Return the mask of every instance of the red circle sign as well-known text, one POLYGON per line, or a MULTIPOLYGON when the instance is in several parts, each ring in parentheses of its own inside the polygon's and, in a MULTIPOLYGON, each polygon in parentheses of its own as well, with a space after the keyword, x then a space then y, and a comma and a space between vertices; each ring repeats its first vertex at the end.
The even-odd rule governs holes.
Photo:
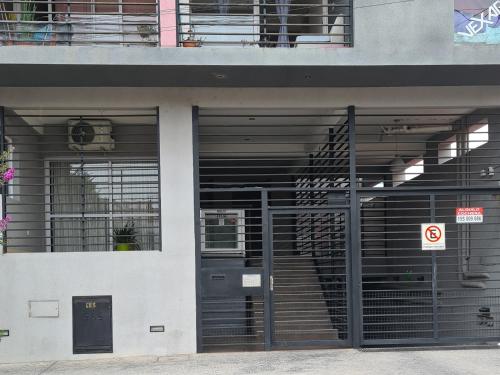
POLYGON ((440 240, 442 235, 440 228, 436 226, 429 226, 426 230, 425 232, 425 236, 426 240, 432 243, 436 242, 440 240))

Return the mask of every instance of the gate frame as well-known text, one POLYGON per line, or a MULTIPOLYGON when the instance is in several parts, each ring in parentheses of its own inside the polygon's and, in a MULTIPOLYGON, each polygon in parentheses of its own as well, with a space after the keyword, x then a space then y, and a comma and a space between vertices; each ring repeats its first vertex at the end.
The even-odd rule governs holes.
MULTIPOLYGON (((277 206, 275 207, 267 207, 266 237, 263 242, 264 260, 263 266, 264 278, 267 282, 267 286, 264 291, 264 297, 265 315, 265 344, 266 350, 284 349, 296 347, 309 348, 313 349, 315 345, 330 345, 336 348, 341 348, 352 347, 353 339, 352 315, 351 284, 352 280, 350 276, 350 260, 352 256, 350 230, 350 205, 333 205, 326 207, 291 207, 285 208, 277 206), (306 340, 302 341, 274 342, 273 337, 274 320, 273 317, 273 292, 270 288, 270 278, 273 274, 273 215, 285 214, 310 213, 335 213, 337 212, 345 214, 345 242, 346 262, 345 266, 346 276, 346 300, 347 336, 347 340, 306 340)), ((266 198, 267 204, 267 191, 262 191, 266 198)))
MULTIPOLYGON (((358 188, 356 182, 356 155, 355 148, 356 144, 355 129, 355 106, 347 106, 347 113, 349 162, 349 186, 342 189, 335 188, 330 191, 344 191, 349 193, 349 204, 324 207, 318 209, 337 210, 344 209, 349 217, 349 225, 345 227, 348 234, 346 238, 346 244, 349 250, 346 259, 346 298, 348 306, 347 312, 348 330, 349 339, 347 347, 360 348, 362 339, 362 304, 361 271, 360 237, 359 232, 360 218, 357 194, 358 188)), ((199 162, 199 106, 192 106, 192 115, 193 169, 194 198, 195 272, 196 300, 196 344, 198 353, 203 352, 202 336, 201 249, 200 195, 202 191, 246 191, 261 192, 263 256, 263 263, 264 269, 269 261, 268 257, 270 252, 270 237, 269 228, 270 208, 268 202, 268 192, 275 191, 331 190, 330 189, 264 188, 247 187, 239 188, 218 188, 200 189, 199 162)), ((264 347, 266 351, 272 350, 272 332, 270 302, 264 305, 264 347)), ((270 287, 268 274, 263 280, 264 300, 269 300, 270 287)), ((279 207, 279 209, 302 209, 294 205, 293 207, 279 207)), ((303 208, 314 209, 310 207, 301 207, 303 208)), ((335 345, 340 348, 344 346, 335 345)))

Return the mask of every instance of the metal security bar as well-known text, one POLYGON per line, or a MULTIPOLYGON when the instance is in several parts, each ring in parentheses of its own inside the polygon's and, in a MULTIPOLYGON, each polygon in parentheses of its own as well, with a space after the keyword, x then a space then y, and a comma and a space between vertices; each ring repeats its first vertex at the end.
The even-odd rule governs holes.
POLYGON ((63 45, 113 45, 136 46, 157 46, 159 42, 159 3, 155 0, 96 1, 92 0, 74 1, 46 0, 13 0, 0 2, 0 45, 42 45, 46 46, 63 45))
POLYGON ((494 172, 497 167, 492 159, 500 150, 499 136, 500 110, 476 110, 469 108, 445 110, 418 109, 402 112, 357 110, 356 119, 357 153, 357 177, 361 187, 378 189, 384 187, 413 188, 498 186, 499 174, 494 172))
POLYGON ((201 322, 201 349, 208 350, 290 347, 360 345, 368 346, 397 345, 485 343, 499 341, 500 285, 497 280, 500 269, 497 259, 500 188, 498 174, 498 109, 456 108, 356 109, 344 110, 201 110, 197 119, 199 135, 199 191, 201 199, 201 273, 215 276, 232 275, 225 284, 207 280, 201 299, 202 317, 212 314, 201 322), (422 249, 422 224, 443 224, 445 249, 428 251, 422 249), (243 287, 241 279, 247 272, 262 276, 260 286, 243 287), (218 312, 232 304, 239 307, 237 316, 231 307, 218 312), (209 330, 214 321, 218 322, 220 330, 209 330), (216 237, 208 225, 218 226, 216 237))
POLYGON ((238 46, 272 48, 307 47, 351 47, 353 42, 352 31, 352 0, 319 1, 315 0, 237 0, 220 1, 206 0, 195 0, 191 1, 181 0, 178 4, 178 32, 180 45, 186 47, 215 46, 238 46))
POLYGON ((346 208, 349 202, 349 154, 347 111, 343 109, 315 110, 237 110, 225 109, 215 110, 201 109, 196 120, 199 140, 198 147, 200 210, 201 288, 201 351, 230 350, 260 350, 286 346, 345 345, 349 341, 346 255, 347 241, 346 214, 343 210, 316 211, 333 206, 346 208))
POLYGON ((500 338, 500 320, 499 256, 497 252, 499 237, 497 227, 500 214, 498 198, 500 190, 484 193, 476 192, 405 195, 388 192, 364 196, 362 205, 363 271, 363 342, 368 345, 415 343, 442 343, 487 342, 500 338), (421 223, 445 223, 446 249, 439 251, 423 251, 421 243, 421 223), (483 222, 460 223, 456 209, 462 207, 481 207, 484 213, 483 222))
POLYGON ((11 217, 3 248, 4 252, 62 252, 160 250, 160 217, 158 131, 158 116, 155 108, 121 109, 96 108, 92 109, 51 109, 10 108, 5 111, 4 147, 11 150, 11 162, 16 171, 15 179, 7 185, 5 214, 11 217))
POLYGON ((356 110, 356 171, 359 199, 360 246, 362 269, 362 345, 402 345, 473 342, 480 343, 497 341, 500 333, 498 324, 500 293, 498 281, 499 268, 496 253, 498 238, 496 228, 500 211, 497 198, 499 193, 498 158, 499 111, 495 108, 483 109, 466 108, 436 109, 415 108, 402 110, 356 110), (423 251, 421 224, 437 223, 444 224, 445 250, 423 251), (464 218, 459 212, 471 212, 481 213, 464 218))

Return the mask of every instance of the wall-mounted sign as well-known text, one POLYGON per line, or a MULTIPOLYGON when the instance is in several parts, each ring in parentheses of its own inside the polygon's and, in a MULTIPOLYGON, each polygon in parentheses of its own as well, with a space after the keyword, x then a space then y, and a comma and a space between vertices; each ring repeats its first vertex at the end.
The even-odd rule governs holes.
POLYGON ((480 207, 465 207, 461 208, 456 208, 456 223, 460 224, 471 223, 483 223, 484 208, 480 207))
POLYGON ((455 0, 454 17, 454 38, 456 43, 473 43, 496 44, 500 44, 500 0, 455 0))
POLYGON ((426 251, 431 250, 446 250, 445 229, 445 223, 426 223, 421 225, 421 234, 422 250, 426 251))
POLYGON ((250 288, 261 287, 261 275, 259 274, 243 274, 242 277, 242 286, 245 288, 250 288))

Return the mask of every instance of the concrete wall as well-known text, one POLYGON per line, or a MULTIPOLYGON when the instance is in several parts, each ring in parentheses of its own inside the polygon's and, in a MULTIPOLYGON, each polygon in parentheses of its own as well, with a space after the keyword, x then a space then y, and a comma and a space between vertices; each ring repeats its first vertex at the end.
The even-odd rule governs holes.
POLYGON ((9 107, 18 106, 88 108, 103 106, 123 108, 160 105, 161 188, 162 192, 162 252, 46 253, 0 255, 0 329, 10 329, 11 335, 0 342, 0 362, 85 358, 89 356, 72 354, 71 311, 71 296, 112 294, 113 298, 114 330, 114 354, 93 355, 93 357, 153 354, 192 353, 196 351, 196 322, 193 181, 191 118, 191 106, 238 108, 321 108, 344 107, 351 104, 363 107, 397 107, 496 106, 500 100, 500 87, 373 89, 188 89, 76 88, 64 89, 6 88, 0 89, 0 104, 9 107), (29 318, 28 311, 29 300, 59 300, 60 313, 58 318, 29 318), (164 325, 165 333, 149 333, 149 325, 164 325))

